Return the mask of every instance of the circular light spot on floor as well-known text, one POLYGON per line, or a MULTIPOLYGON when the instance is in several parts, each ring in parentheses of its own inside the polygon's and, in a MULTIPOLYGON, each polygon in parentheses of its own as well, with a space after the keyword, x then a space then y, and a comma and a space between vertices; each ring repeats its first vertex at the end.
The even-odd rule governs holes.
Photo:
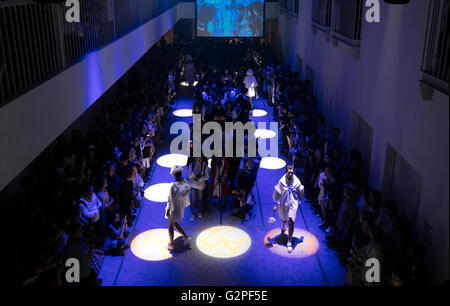
POLYGON ((167 202, 171 186, 171 183, 158 183, 160 184, 156 184, 152 185, 145 189, 144 194, 144 196, 147 200, 155 202, 167 202))
POLYGON ((265 110, 259 109, 254 109, 252 112, 252 116, 255 117, 261 117, 267 115, 267 112, 265 110))
POLYGON ((202 231, 198 236, 196 240, 196 245, 200 251, 209 256, 219 258, 229 258, 238 256, 246 252, 249 248, 251 244, 251 240, 248 234, 244 230, 229 226, 215 226, 202 231))
POLYGON ((287 257, 296 258, 308 257, 316 253, 319 247, 319 243, 317 237, 309 232, 303 229, 298 228, 294 228, 294 232, 292 242, 293 250, 291 254, 287 250, 286 244, 288 239, 287 236, 287 231, 285 235, 281 235, 281 228, 277 228, 270 231, 264 238, 264 245, 269 246, 269 250, 276 254, 287 257))
POLYGON ((179 117, 192 117, 192 109, 180 109, 173 111, 173 115, 179 117))
MULTIPOLYGON (((182 83, 181 81, 181 85, 185 87, 189 86, 189 83, 187 81, 183 81, 182 83)), ((199 82, 195 81, 193 82, 193 86, 196 86, 198 83, 199 82)))
POLYGON ((185 166, 187 163, 188 157, 187 155, 177 154, 167 154, 162 156, 157 159, 157 164, 161 166, 162 167, 171 168, 175 165, 181 166, 185 166))
POLYGON ((276 132, 272 131, 273 130, 263 129, 256 129, 254 134, 255 138, 259 138, 264 139, 272 138, 276 136, 276 132))
MULTIPOLYGON (((168 229, 154 229, 146 231, 140 234, 133 239, 130 245, 130 249, 135 256, 141 259, 148 261, 158 261, 167 259, 173 256, 167 248, 169 242, 168 229)), ((175 231, 174 236, 174 240, 175 240, 182 235, 175 231)))
POLYGON ((286 162, 284 160, 277 157, 263 157, 261 160, 260 164, 260 168, 269 169, 274 170, 283 168, 286 166, 286 162))

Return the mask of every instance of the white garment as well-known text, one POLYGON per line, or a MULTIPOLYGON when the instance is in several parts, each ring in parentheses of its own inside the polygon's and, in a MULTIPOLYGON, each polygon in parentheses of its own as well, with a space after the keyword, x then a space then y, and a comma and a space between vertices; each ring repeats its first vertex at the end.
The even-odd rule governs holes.
MULTIPOLYGON (((181 181, 174 181, 171 186, 168 199, 168 202, 166 206, 166 212, 170 209, 171 213, 168 219, 175 220, 182 220, 184 216, 184 211, 186 207, 190 205, 189 195, 191 190, 190 185, 186 182, 183 178, 181 181)), ((167 219, 167 213, 166 216, 167 219)))
POLYGON ((80 198, 80 205, 82 210, 82 214, 84 218, 91 220, 89 221, 95 222, 99 220, 100 218, 100 211, 102 204, 95 194, 93 193, 90 201, 84 198, 80 198))
POLYGON ((284 176, 279 180, 278 184, 274 188, 273 199, 278 205, 278 215, 282 221, 287 221, 291 218, 295 223, 295 220, 298 208, 299 205, 303 196, 304 187, 299 180, 295 175, 289 184, 286 179, 286 175, 282 175, 284 176))
POLYGON ((198 163, 194 162, 189 165, 188 169, 189 175, 189 181, 191 188, 193 188, 199 190, 203 190, 206 186, 206 182, 209 178, 209 172, 208 168, 207 163, 201 162, 203 163, 198 163), (196 180, 194 179, 196 174, 200 177, 196 180))
POLYGON ((244 78, 244 82, 245 86, 248 90, 247 94, 245 94, 249 97, 253 97, 256 95, 256 91, 257 83, 255 76, 247 76, 244 78))
POLYGON ((325 190, 324 189, 324 184, 325 172, 321 172, 319 176, 318 183, 320 190, 317 201, 320 201, 324 199, 325 190))

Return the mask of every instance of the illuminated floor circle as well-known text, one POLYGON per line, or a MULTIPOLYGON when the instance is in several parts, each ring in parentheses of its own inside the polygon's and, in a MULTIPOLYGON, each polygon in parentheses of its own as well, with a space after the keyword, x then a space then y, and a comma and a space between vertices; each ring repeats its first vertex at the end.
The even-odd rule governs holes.
POLYGON ((264 238, 264 244, 267 245, 270 241, 271 245, 269 250, 279 255, 294 258, 308 257, 316 253, 319 247, 319 243, 317 238, 312 234, 304 229, 294 228, 293 243, 293 249, 292 253, 288 253, 286 245, 287 241, 287 236, 280 236, 281 230, 277 228, 270 231, 264 238), (301 240, 301 236, 303 239, 301 240))
POLYGON ((173 115, 179 117, 192 117, 192 109, 180 109, 173 111, 173 115))
POLYGON ((275 157, 264 157, 261 159, 260 166, 261 168, 268 169, 272 169, 272 170, 284 168, 286 166, 286 162, 282 159, 275 157))
MULTIPOLYGON (((130 244, 130 248, 133 254, 137 257, 144 260, 151 261, 158 261, 167 259, 173 256, 167 248, 169 242, 168 229, 153 229, 144 232, 135 237, 130 244)), ((181 234, 175 231, 174 235, 174 239, 181 237, 181 234)))
POLYGON ((171 183, 158 183, 160 184, 155 184, 148 187, 144 192, 144 196, 147 200, 155 202, 167 202, 168 200, 169 193, 170 191, 171 183))
MULTIPOLYGON (((184 81, 180 83, 182 84, 181 85, 186 87, 189 86, 189 83, 185 81, 184 81)), ((193 86, 195 86, 199 83, 196 81, 195 81, 193 82, 193 86)))
POLYGON ((184 166, 187 164, 188 157, 187 155, 177 154, 169 154, 161 156, 157 160, 157 164, 163 167, 170 168, 171 168, 175 165, 184 166))
POLYGON ((254 109, 252 112, 252 116, 255 117, 261 117, 267 115, 267 112, 265 110, 259 109, 254 109))
POLYGON ((214 226, 216 227, 209 228, 201 232, 196 239, 196 245, 200 251, 209 256, 219 258, 229 258, 241 255, 247 251, 251 244, 251 240, 248 234, 244 231, 234 227, 228 226, 214 226))
POLYGON ((256 138, 266 139, 275 137, 276 135, 276 133, 274 131, 266 129, 256 129, 254 134, 256 138))

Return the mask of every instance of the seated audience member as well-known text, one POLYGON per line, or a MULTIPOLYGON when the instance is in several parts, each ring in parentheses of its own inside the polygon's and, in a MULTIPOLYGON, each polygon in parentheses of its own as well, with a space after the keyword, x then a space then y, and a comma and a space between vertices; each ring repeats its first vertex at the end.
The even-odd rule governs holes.
POLYGON ((85 185, 84 190, 80 199, 79 200, 79 206, 81 207, 82 215, 88 221, 87 226, 85 229, 87 238, 92 240, 93 243, 101 244, 104 236, 104 223, 102 219, 103 215, 103 210, 104 208, 100 200, 99 200, 94 192, 94 187, 91 185, 85 185))
POLYGON ((113 210, 115 208, 113 207, 112 207, 114 203, 114 198, 110 196, 107 189, 108 185, 108 181, 106 177, 102 176, 98 180, 96 196, 100 201, 103 209, 109 210, 113 210))
POLYGON ((104 249, 105 251, 114 255, 124 255, 122 251, 128 247, 126 243, 126 238, 129 236, 129 232, 127 232, 127 221, 126 216, 121 218, 119 213, 111 213, 109 219, 110 219, 107 225, 106 236, 104 244, 104 249))
POLYGON ((100 212, 102 210, 103 206, 101 202, 97 197, 94 192, 94 187, 91 185, 85 185, 81 198, 79 200, 79 204, 81 208, 83 217, 87 219, 90 223, 95 223, 99 221, 101 217, 100 212))
POLYGON ((64 256, 66 260, 72 258, 77 259, 80 264, 80 284, 85 285, 100 285, 101 280, 97 279, 97 275, 91 270, 91 262, 93 255, 94 257, 95 244, 91 243, 87 244, 83 236, 83 229, 80 223, 73 223, 68 225, 67 229, 67 233, 69 237, 65 251, 64 256))

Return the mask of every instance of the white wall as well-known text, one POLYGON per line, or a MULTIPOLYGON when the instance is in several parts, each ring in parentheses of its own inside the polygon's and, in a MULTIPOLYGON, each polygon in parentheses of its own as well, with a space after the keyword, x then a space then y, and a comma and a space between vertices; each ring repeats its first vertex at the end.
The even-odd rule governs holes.
POLYGON ((279 17, 280 36, 283 42, 284 53, 288 62, 295 68, 295 53, 303 58, 303 76, 306 63, 315 71, 315 94, 329 124, 341 128, 343 140, 349 145, 352 109, 358 112, 374 129, 373 143, 370 172, 370 185, 380 190, 382 185, 386 147, 389 142, 400 155, 423 176, 423 183, 416 231, 421 239, 425 221, 433 227, 432 243, 429 247, 429 257, 433 282, 440 282, 448 278, 449 240, 449 106, 448 96, 436 91, 432 101, 422 101, 419 85, 421 60, 427 19, 428 1, 412 1, 407 5, 388 5, 381 1, 381 22, 369 24, 363 19, 360 54, 359 59, 353 59, 351 47, 341 43, 335 48, 331 42, 326 42, 325 37, 320 30, 314 35, 311 28, 311 16, 312 0, 300 0, 300 12, 297 24, 291 17, 284 15, 279 17))
MULTIPOLYGON (((89 54, 85 59, 11 102, 0 109, 0 191, 11 181, 35 158, 49 145, 104 93, 111 86, 156 42, 181 19, 195 19, 195 2, 182 2, 173 8, 136 29, 125 36, 98 51, 89 54)), ((266 3, 266 19, 278 18, 278 3, 266 3)))
POLYGON ((181 18, 192 18, 194 10, 194 3, 180 3, 175 7, 150 21, 123 37, 100 50, 89 54, 85 59, 11 102, 0 109, 0 191, 68 127, 93 103, 111 86, 156 42, 181 18))

